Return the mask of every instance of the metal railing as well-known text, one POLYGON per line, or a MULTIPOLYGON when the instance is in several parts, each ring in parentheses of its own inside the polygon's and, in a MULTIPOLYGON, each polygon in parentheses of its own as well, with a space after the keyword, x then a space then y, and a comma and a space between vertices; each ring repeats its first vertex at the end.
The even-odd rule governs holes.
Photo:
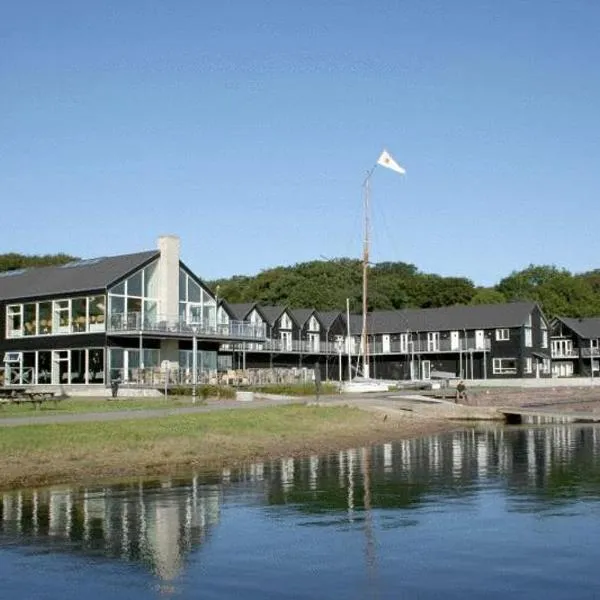
POLYGON ((195 381, 193 369, 182 367, 172 366, 167 368, 159 367, 132 369, 110 369, 110 382, 118 381, 120 385, 127 387, 188 387, 194 385, 221 385, 240 386, 255 385, 305 383, 313 380, 314 373, 312 369, 308 367, 236 369, 230 369, 226 371, 218 371, 214 369, 197 369, 195 381))
MULTIPOLYGON (((580 354, 579 349, 575 348, 569 349, 551 350, 551 357, 556 359, 563 358, 579 358, 580 354)), ((588 355, 589 357, 589 352, 588 355)))
POLYGON ((478 352, 489 351, 491 348, 491 343, 489 339, 479 340, 475 338, 460 339, 458 345, 452 344, 450 339, 441 339, 436 342, 423 340, 410 341, 392 340, 387 345, 382 342, 369 342, 369 352, 372 354, 385 354, 390 353, 399 354, 451 352, 478 352))
MULTIPOLYGON (((437 344, 425 341, 403 342, 399 340, 393 340, 386 344, 382 342, 369 342, 368 346, 370 355, 385 354, 403 354, 407 355, 444 352, 449 353, 490 351, 491 343, 489 339, 481 341, 474 338, 460 340, 458 348, 451 344, 450 340, 440 340, 437 344)), ((301 340, 287 340, 267 339, 263 342, 239 344, 226 349, 240 351, 314 354, 348 354, 348 342, 332 342, 320 341, 317 345, 313 342, 301 340)), ((355 354, 361 352, 363 345, 353 339, 350 345, 350 353, 355 354)))
POLYGON ((161 317, 144 317, 138 312, 111 314, 107 324, 107 333, 159 333, 189 337, 195 336, 228 339, 227 338, 256 340, 265 339, 265 325, 253 323, 246 321, 230 321, 226 323, 190 323, 185 320, 161 317))
MULTIPOLYGON (((235 350, 241 350, 257 352, 275 352, 279 353, 314 354, 338 354, 340 351, 340 344, 335 342, 329 342, 321 341, 317 344, 313 342, 302 340, 292 340, 288 341, 267 339, 263 342, 249 343, 236 345, 235 350)), ((341 344, 341 351, 346 353, 346 348, 345 344, 341 344)))

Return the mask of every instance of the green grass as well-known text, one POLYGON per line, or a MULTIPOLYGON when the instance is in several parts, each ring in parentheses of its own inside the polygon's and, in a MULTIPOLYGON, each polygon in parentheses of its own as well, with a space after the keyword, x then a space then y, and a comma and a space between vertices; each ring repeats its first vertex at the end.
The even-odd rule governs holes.
POLYGON ((99 448, 108 448, 115 451, 134 447, 138 449, 146 444, 154 445, 167 440, 174 440, 178 438, 201 439, 209 435, 236 438, 249 436, 255 438, 292 435, 300 437, 314 433, 316 429, 327 429, 327 425, 363 419, 364 413, 356 409, 318 408, 296 405, 288 405, 262 409, 235 411, 222 411, 184 415, 172 415, 163 419, 157 418, 101 422, 103 421, 60 424, 43 424, 2 428, 0 438, 0 451, 1 455, 33 451, 55 451, 66 453, 74 449, 89 451, 99 448))
MULTIPOLYGON (((308 396, 315 395, 315 386, 313 382, 306 382, 308 383, 288 384, 270 384, 262 386, 252 386, 246 389, 252 391, 272 394, 294 396, 308 396)), ((338 394, 338 385, 333 383, 322 383, 321 388, 321 394, 325 395, 338 394)))
MULTIPOLYGON (((162 397, 152 398, 119 398, 115 399, 97 398, 84 398, 70 397, 57 402, 49 401, 44 403, 38 410, 31 403, 17 404, 5 404, 0 407, 0 419, 14 417, 56 415, 83 413, 99 413, 132 410, 157 409, 167 409, 192 405, 192 397, 170 397, 166 399, 162 397)), ((196 404, 200 405, 204 403, 199 397, 196 404)))

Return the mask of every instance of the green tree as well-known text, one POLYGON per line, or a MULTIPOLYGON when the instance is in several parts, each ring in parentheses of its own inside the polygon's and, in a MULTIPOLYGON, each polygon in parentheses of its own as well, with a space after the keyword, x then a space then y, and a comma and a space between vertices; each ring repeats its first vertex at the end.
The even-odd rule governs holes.
POLYGON ((0 272, 26 268, 59 265, 78 260, 78 257, 71 256, 63 253, 52 255, 26 255, 15 253, 0 254, 0 272))
POLYGON ((470 304, 474 305, 483 304, 494 304, 505 303, 506 299, 504 295, 500 292, 495 289, 491 288, 477 288, 474 295, 471 299, 470 304))

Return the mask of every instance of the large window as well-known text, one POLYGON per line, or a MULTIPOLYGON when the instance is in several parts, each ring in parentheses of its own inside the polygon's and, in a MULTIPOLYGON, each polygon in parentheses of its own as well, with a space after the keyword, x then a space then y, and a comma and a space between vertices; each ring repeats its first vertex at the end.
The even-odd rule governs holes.
POLYGON ((23 333, 22 324, 23 306, 19 304, 20 305, 8 305, 6 309, 7 313, 6 322, 7 320, 6 335, 7 338, 21 337, 23 333))
POLYGON ((118 284, 109 290, 109 311, 112 327, 118 329, 138 329, 145 325, 155 325, 158 319, 158 281, 157 264, 153 263, 118 284))
POLYGON ((548 348, 548 327, 544 319, 541 319, 541 328, 542 336, 541 347, 544 348, 548 348))
POLYGON ((22 304, 8 305, 6 309, 6 338, 13 338, 25 336, 42 336, 54 334, 61 334, 82 333, 96 331, 105 331, 105 296, 99 296, 68 298, 22 304))
POLYGON ((517 360, 513 358, 493 358, 493 374, 506 375, 513 375, 517 373, 517 360))
POLYGON ((180 269, 179 310, 179 317, 181 321, 185 323, 199 325, 206 331, 212 328, 216 329, 216 300, 210 295, 190 276, 182 269, 180 269))
POLYGON ((4 366, 8 383, 22 385, 56 385, 104 383, 104 351, 101 347, 91 349, 79 349, 17 352, 7 353, 4 358, 4 366))

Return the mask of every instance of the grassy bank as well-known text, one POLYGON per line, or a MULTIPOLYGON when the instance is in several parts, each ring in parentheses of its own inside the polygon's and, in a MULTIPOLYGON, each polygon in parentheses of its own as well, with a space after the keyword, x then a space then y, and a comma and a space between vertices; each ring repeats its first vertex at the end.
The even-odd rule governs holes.
MULTIPOLYGON (((52 415, 113 412, 133 410, 158 409, 165 410, 187 406, 193 406, 191 397, 181 397, 120 398, 116 399, 96 398, 82 398, 72 397, 56 402, 50 401, 46 402, 38 409, 29 403, 3 405, 0 409, 0 419, 14 417, 32 417, 52 415)), ((206 404, 205 400, 197 399, 197 405, 206 404)))
POLYGON ((112 479, 130 475, 172 473, 182 472, 192 467, 217 468, 255 459, 311 453, 318 453, 448 429, 448 423, 427 422, 409 419, 383 421, 380 416, 350 408, 290 405, 243 411, 230 411, 137 420, 49 425, 33 425, 2 429, 0 437, 0 450, 3 460, 0 476, 0 488, 28 487, 58 483, 87 482, 112 479))

